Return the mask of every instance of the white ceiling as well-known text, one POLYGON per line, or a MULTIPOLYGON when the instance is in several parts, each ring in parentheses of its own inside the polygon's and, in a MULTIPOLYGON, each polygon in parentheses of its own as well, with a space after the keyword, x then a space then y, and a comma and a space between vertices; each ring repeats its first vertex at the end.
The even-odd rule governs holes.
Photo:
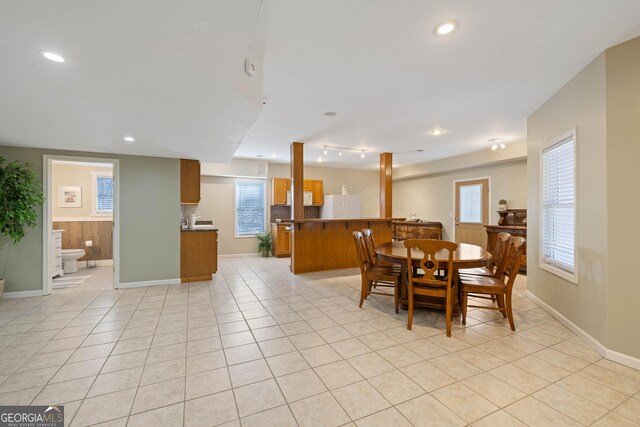
POLYGON ((20 1, 0 0, 0 144, 131 154, 197 158, 206 161, 226 161, 232 156, 287 161, 290 142, 304 141, 307 161, 316 163, 325 144, 368 150, 366 158, 347 151, 340 159, 333 150, 323 164, 344 167, 375 167, 378 152, 393 151, 395 165, 424 162, 487 148, 489 138, 498 137, 507 142, 526 138, 526 117, 607 47, 640 35, 640 0, 538 0, 534 1, 474 0, 200 0, 20 1), (250 46, 264 61, 264 95, 268 102, 262 110, 237 92, 236 85, 250 46), (459 30, 446 37, 433 36, 434 25, 451 18, 459 22, 459 30), (61 65, 40 57, 40 50, 55 50, 68 60, 61 65), (438 138, 426 134, 434 126, 448 131, 438 138), (131 145, 121 139, 132 134, 137 140, 131 145), (329 110, 339 113, 332 119, 322 115, 329 110))

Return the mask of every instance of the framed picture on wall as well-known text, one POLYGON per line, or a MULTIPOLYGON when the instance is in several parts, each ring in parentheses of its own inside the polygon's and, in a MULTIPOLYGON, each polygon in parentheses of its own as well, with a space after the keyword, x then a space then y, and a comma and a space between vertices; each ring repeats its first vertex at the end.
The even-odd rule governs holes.
POLYGON ((58 186, 58 207, 63 208, 77 208, 82 207, 82 203, 81 186, 58 186))

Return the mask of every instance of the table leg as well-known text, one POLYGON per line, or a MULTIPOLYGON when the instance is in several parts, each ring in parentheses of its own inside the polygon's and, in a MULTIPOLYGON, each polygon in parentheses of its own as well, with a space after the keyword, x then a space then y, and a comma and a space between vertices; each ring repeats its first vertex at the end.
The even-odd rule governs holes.
POLYGON ((408 278, 408 271, 406 263, 401 263, 400 282, 400 305, 403 310, 408 310, 408 284, 407 286, 408 278))

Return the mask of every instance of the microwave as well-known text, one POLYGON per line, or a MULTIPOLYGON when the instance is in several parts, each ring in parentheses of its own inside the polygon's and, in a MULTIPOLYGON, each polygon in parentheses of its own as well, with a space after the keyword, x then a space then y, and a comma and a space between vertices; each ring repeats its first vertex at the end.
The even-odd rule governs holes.
MULTIPOLYGON (((305 206, 309 206, 313 205, 313 192, 311 191, 304 191, 303 194, 303 205, 305 206)), ((287 190, 287 205, 291 205, 291 191, 287 190)))

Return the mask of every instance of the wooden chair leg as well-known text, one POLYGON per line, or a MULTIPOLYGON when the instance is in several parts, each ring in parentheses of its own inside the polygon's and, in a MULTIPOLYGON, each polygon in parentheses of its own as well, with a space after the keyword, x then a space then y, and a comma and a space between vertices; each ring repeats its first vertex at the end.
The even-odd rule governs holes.
POLYGON ((412 330, 412 323, 414 303, 413 293, 411 289, 409 290, 408 299, 408 321, 407 326, 408 330, 412 330))
POLYGON ((446 303, 446 308, 445 312, 446 320, 446 331, 447 337, 451 337, 451 331, 452 311, 452 306, 453 298, 450 298, 446 303))
POLYGON ((500 311, 503 316, 503 318, 507 318, 507 312, 505 302, 505 296, 500 294, 495 296, 497 297, 497 300, 498 306, 500 309, 500 311))
POLYGON ((394 295, 395 311, 397 315, 399 312, 399 300, 400 288, 400 284, 398 283, 396 283, 394 287, 394 295))
POLYGON ((461 304, 462 320, 462 324, 466 326, 466 318, 467 310, 468 296, 467 292, 462 292, 461 297, 461 304))
POLYGON ((361 308, 366 297, 368 288, 368 282, 364 277, 362 278, 361 293, 359 307, 361 308))
POLYGON ((507 315, 511 329, 511 330, 515 332, 515 327, 512 310, 512 303, 511 294, 509 293, 505 296, 506 298, 506 309, 507 315))

